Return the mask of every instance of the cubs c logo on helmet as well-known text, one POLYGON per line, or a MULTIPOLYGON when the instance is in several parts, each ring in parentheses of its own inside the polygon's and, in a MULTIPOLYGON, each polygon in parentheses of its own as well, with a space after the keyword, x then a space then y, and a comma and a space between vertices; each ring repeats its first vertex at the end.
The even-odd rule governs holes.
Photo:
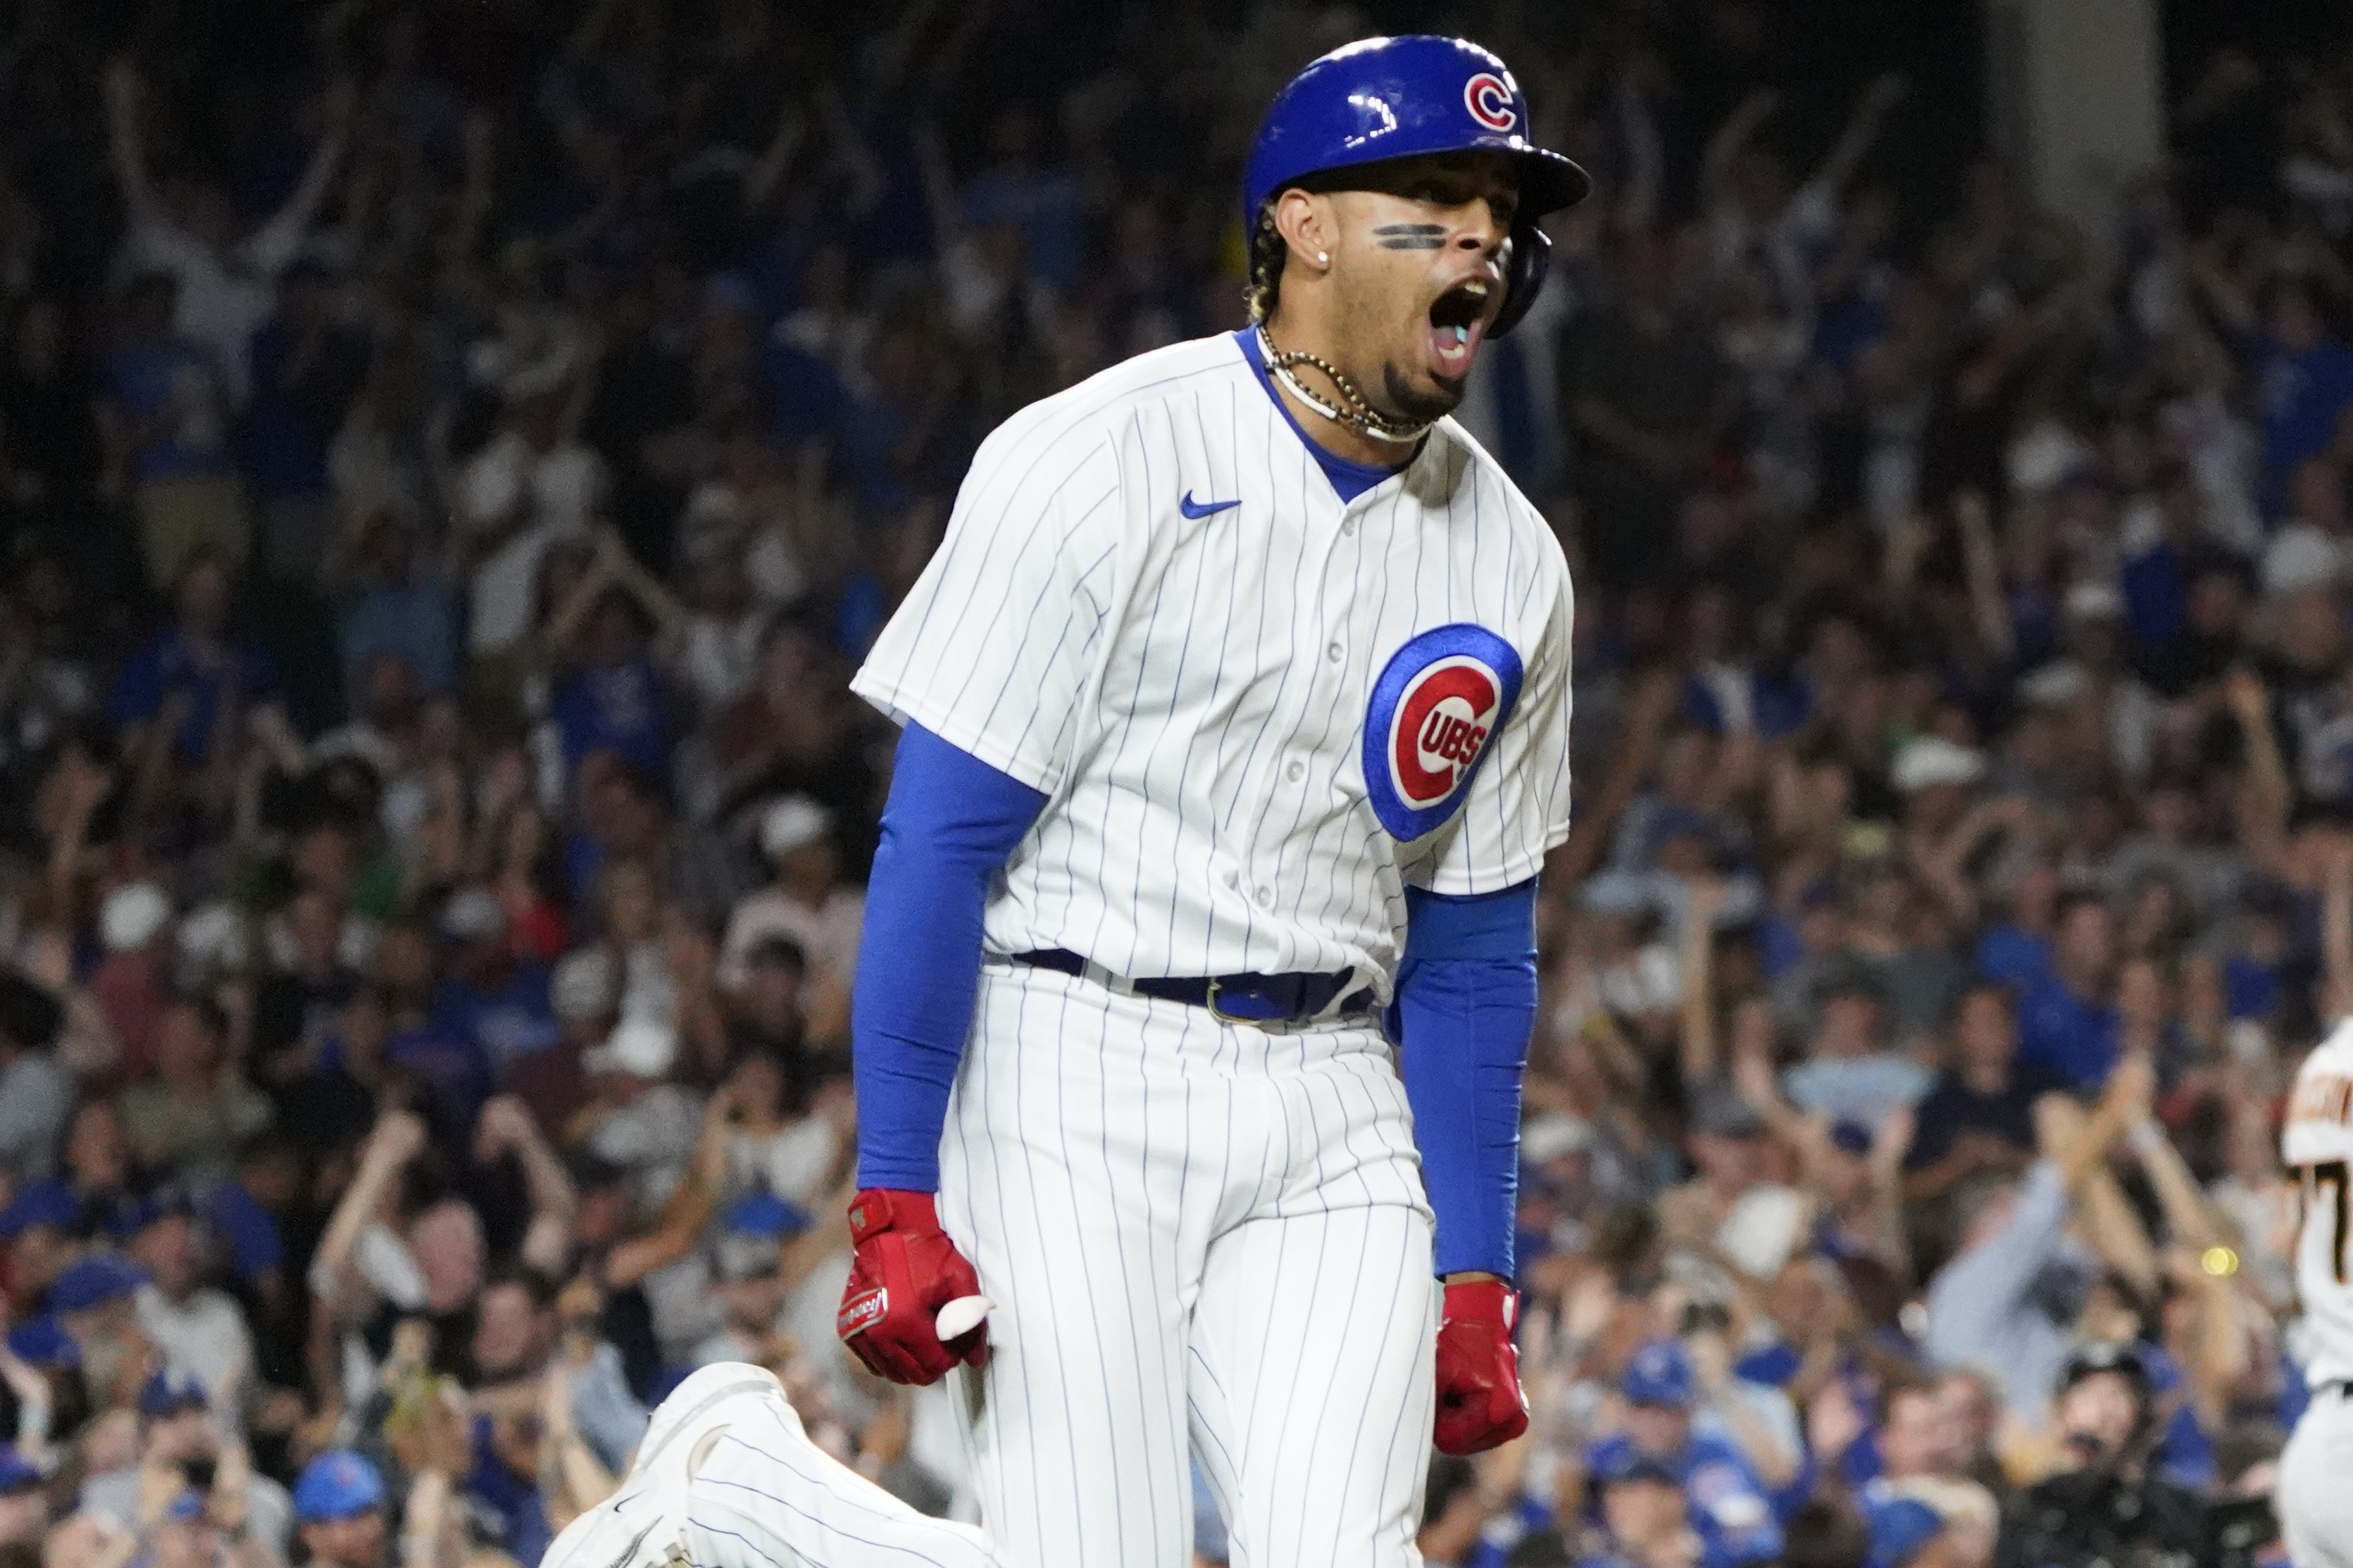
POLYGON ((1484 127, 1496 132, 1509 132, 1517 125, 1519 116, 1514 105, 1515 94, 1509 84, 1492 72, 1479 72, 1469 78, 1464 89, 1465 105, 1472 118, 1484 127))
POLYGON ((1500 637, 1474 624, 1458 623, 1427 631, 1409 640, 1388 662, 1374 687, 1364 737, 1362 763, 1370 802, 1381 825, 1399 841, 1419 838, 1443 824, 1459 808, 1473 775, 1508 717, 1521 689, 1523 668, 1517 652, 1500 637))

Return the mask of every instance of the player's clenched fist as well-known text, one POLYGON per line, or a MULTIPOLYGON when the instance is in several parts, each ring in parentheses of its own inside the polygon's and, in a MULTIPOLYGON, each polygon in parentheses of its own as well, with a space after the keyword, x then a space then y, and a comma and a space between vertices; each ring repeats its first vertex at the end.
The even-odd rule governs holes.
POLYGON ((935 1326, 937 1311, 951 1301, 979 1296, 976 1271, 939 1227, 933 1194, 870 1188, 855 1195, 849 1211, 856 1254, 836 1323, 839 1337, 871 1371, 895 1383, 922 1385, 934 1383, 962 1359, 980 1366, 987 1352, 985 1326, 976 1325, 943 1342, 935 1326))
POLYGON ((1511 1338, 1517 1303, 1516 1292, 1500 1280, 1474 1280, 1447 1285, 1437 1345, 1436 1447, 1447 1455, 1466 1456, 1493 1448, 1525 1432, 1530 1419, 1517 1373, 1516 1352, 1511 1338))

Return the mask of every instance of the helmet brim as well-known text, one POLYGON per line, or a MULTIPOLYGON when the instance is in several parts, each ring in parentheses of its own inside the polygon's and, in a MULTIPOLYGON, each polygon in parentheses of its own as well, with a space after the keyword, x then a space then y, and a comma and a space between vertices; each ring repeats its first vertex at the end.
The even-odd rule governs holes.
POLYGON ((1384 148, 1378 155, 1331 162, 1276 186, 1266 198, 1269 203, 1284 189, 1302 184, 1326 191, 1349 189, 1349 171, 1452 153, 1492 151, 1512 155, 1518 174, 1518 216, 1523 220, 1533 220, 1578 204, 1589 195, 1593 184, 1588 172, 1566 155, 1536 146, 1516 134, 1469 139, 1451 146, 1422 152, 1403 152, 1384 148))

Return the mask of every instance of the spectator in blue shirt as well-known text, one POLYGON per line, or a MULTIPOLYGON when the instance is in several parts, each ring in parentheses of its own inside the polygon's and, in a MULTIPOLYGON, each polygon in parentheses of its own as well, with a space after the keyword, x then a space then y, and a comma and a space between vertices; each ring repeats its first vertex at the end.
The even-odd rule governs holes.
POLYGON ((1672 1465, 1629 1447, 1613 1453, 1607 1466, 1597 1466, 1589 1475, 1604 1537, 1599 1550, 1579 1561, 1578 1568, 1687 1568, 1702 1560, 1705 1543, 1694 1530, 1680 1478, 1672 1465))
POLYGON ((573 650, 572 663, 555 690, 553 705, 569 774, 593 753, 610 752, 632 767, 659 778, 668 773, 671 739, 670 684, 652 651, 658 630, 671 644, 685 617, 678 602, 634 561, 619 540, 608 531, 598 538, 593 566, 561 605, 547 632, 551 644, 573 650))
POLYGON ((2054 916, 2050 965, 2026 984, 2019 1007, 2021 1059, 2054 1071, 2080 1093, 2096 1092, 2116 1063, 2119 1021, 2114 1001, 2116 946, 2112 916, 2096 893, 2078 891, 2062 897, 2054 916))
POLYGON ((440 916, 441 935, 453 948, 447 975, 435 993, 430 1014, 433 1031, 449 1039, 465 1042, 488 1066, 494 1078, 514 1062, 555 1044, 561 1034, 550 1000, 548 970, 541 964, 517 963, 509 941, 507 913, 495 894, 481 887, 467 887, 451 897, 440 916))
POLYGON ((347 692, 358 692, 362 670, 377 656, 391 652, 406 658, 424 696, 448 694, 456 686, 457 607, 448 587, 431 574, 415 571, 416 541, 408 529, 386 513, 368 515, 355 528, 351 554, 352 581, 337 611, 337 643, 347 692))
POLYGON ((2009 917, 1986 930, 1977 943, 1975 957, 1978 972, 1986 978, 2018 989, 2031 982, 2048 968, 2056 900, 2061 889, 2057 869, 2046 860, 2031 864, 2019 877, 2010 894, 2009 917))
POLYGON ((1972 1175, 2022 1170, 2036 1152, 2032 1107, 2043 1093, 2064 1089, 2067 1083, 2045 1067, 2019 1060, 2016 1002, 2007 986, 1981 980, 1963 994, 1953 1016, 1948 1065, 1927 1097, 1915 1107, 1914 1136, 1905 1160, 1906 1199, 1917 1204, 1940 1198, 1972 1175))
POLYGON ((242 460, 248 491, 264 521, 266 558, 273 574, 298 582, 314 574, 332 530, 328 452, 353 398, 366 377, 370 349, 365 335, 336 321, 331 276, 314 262, 301 259, 281 275, 276 312, 254 332, 249 347, 250 398, 246 413, 242 460))
POLYGON ((2330 446, 2348 405, 2353 404, 2353 350, 2328 334, 2306 281, 2292 275, 2275 279, 2266 289, 2263 334, 2253 366, 2263 409, 2264 472, 2263 488, 2267 512, 2275 510, 2284 499, 2287 481, 2298 464, 2330 446))
POLYGON ((169 272, 142 272, 130 282, 122 300, 123 323, 119 344, 104 363, 100 426, 111 464, 130 489, 140 524, 142 548, 151 584, 161 590, 174 582, 191 552, 207 549, 233 562, 242 561, 249 540, 245 501, 229 454, 230 414, 220 367, 199 345, 173 332, 179 287, 169 272))
POLYGON ((1740 1449, 1723 1438, 1694 1433, 1691 1410, 1695 1381, 1693 1366, 1678 1342, 1663 1338, 1643 1344, 1630 1361, 1620 1389, 1629 1406, 1624 1431, 1595 1445, 1587 1457, 1589 1472, 1599 1477, 1646 1459, 1675 1478, 1703 1543, 1702 1568, 1733 1568, 1734 1564, 1770 1562, 1781 1553, 1782 1533, 1764 1486, 1740 1449))
POLYGON ((284 752, 299 751, 279 702, 277 668, 260 649, 228 632, 229 580, 224 563, 206 552, 188 557, 174 585, 175 620, 127 658, 110 698, 110 716, 123 729, 128 750, 138 751, 146 725, 160 721, 171 726, 178 760, 192 767, 205 763, 218 742, 237 739, 239 724, 250 724, 284 752))

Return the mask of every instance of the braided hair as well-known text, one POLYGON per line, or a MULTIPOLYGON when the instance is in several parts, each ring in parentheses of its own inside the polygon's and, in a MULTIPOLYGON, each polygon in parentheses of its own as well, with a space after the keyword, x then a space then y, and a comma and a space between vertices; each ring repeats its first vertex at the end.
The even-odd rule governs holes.
POLYGON ((1281 279, 1288 247, 1274 221, 1275 202, 1271 199, 1261 206, 1253 229, 1247 237, 1246 287, 1243 294, 1250 322, 1262 325, 1273 313, 1279 302, 1281 279))

